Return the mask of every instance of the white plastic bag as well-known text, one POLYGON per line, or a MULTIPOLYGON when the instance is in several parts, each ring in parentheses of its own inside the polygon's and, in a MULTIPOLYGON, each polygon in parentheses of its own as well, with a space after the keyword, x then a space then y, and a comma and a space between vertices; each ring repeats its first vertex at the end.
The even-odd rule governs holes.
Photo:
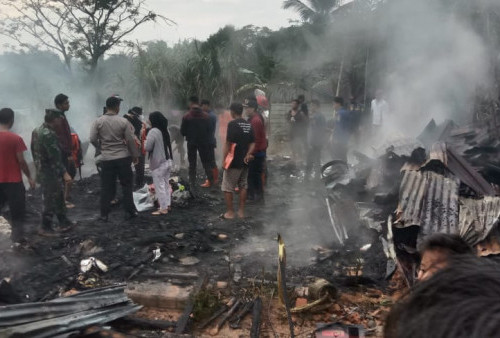
POLYGON ((149 186, 145 183, 144 187, 137 191, 133 193, 134 205, 135 203, 136 209, 140 212, 150 210, 154 208, 154 199, 152 195, 149 191, 149 186))

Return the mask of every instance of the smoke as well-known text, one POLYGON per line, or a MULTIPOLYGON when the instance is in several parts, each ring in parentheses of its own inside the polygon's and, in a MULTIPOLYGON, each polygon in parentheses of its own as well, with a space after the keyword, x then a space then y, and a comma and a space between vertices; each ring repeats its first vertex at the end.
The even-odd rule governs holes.
POLYGON ((460 123, 470 122, 473 100, 478 88, 486 89, 492 82, 489 72, 491 63, 488 57, 487 48, 483 39, 478 35, 467 21, 450 14, 450 8, 439 6, 436 1, 405 1, 394 2, 383 15, 384 27, 390 31, 386 53, 388 67, 380 85, 385 91, 392 113, 389 126, 412 136, 417 135, 432 117, 440 122, 446 119, 452 119, 460 123))
MULTIPOLYGON (((126 99, 121 107, 123 111, 136 104, 133 95, 128 95, 131 91, 123 84, 131 84, 129 80, 119 81, 131 75, 130 59, 122 58, 127 62, 120 62, 120 58, 115 57, 102 61, 110 65, 102 65, 95 79, 91 80, 89 76, 78 63, 74 63, 72 72, 68 71, 58 56, 50 52, 38 51, 33 51, 28 53, 6 53, 0 56, 0 107, 11 107, 15 113, 15 119, 13 131, 22 136, 25 142, 29 146, 33 129, 42 124, 46 108, 54 108, 54 98, 58 93, 63 93, 69 96, 70 110, 66 113, 70 126, 79 136, 85 148, 89 138, 91 124, 102 112, 106 97, 115 94, 119 94, 126 99)), ((87 176, 96 172, 93 163, 94 151, 93 147, 89 146, 82 170, 83 175, 87 176)), ((27 156, 28 161, 32 160, 29 150, 27 156)))

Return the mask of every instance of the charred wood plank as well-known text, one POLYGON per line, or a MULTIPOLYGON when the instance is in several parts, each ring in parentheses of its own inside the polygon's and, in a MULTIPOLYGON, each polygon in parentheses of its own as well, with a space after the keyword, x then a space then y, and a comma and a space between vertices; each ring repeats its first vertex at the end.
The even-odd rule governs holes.
POLYGON ((216 319, 221 315, 228 310, 228 306, 226 305, 224 305, 216 311, 211 317, 197 327, 200 329, 204 329, 208 326, 216 319))
POLYGON ((234 304, 230 309, 227 314, 223 317, 221 319, 218 323, 210 332, 211 335, 214 336, 218 334, 220 330, 228 319, 235 313, 239 306, 240 306, 241 302, 240 300, 237 300, 234 304))
POLYGON ((145 329, 158 329, 163 330, 176 327, 177 323, 172 321, 158 320, 151 320, 140 318, 132 317, 128 316, 123 318, 117 322, 145 329))
POLYGON ((252 317, 252 325, 250 335, 251 338, 259 338, 260 336, 261 319, 262 307, 262 300, 258 297, 254 302, 253 306, 252 317))
POLYGON ((180 318, 178 319, 175 334, 182 334, 186 332, 190 316, 193 310, 194 304, 194 299, 206 283, 207 279, 206 275, 202 275, 199 279, 194 287, 191 298, 186 306, 184 311, 180 318))
POLYGON ((244 304, 241 310, 236 314, 235 318, 230 321, 230 326, 232 329, 236 329, 240 328, 240 323, 251 310, 253 306, 253 300, 252 302, 248 302, 244 304))

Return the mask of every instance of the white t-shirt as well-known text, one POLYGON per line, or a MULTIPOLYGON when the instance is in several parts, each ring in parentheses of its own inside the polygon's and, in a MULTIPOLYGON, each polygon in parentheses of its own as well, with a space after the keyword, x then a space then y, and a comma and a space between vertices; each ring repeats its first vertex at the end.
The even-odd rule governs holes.
POLYGON ((383 124, 384 120, 385 119, 389 109, 388 104, 385 100, 381 99, 381 100, 374 99, 371 103, 372 119, 372 124, 375 125, 380 126, 383 124))

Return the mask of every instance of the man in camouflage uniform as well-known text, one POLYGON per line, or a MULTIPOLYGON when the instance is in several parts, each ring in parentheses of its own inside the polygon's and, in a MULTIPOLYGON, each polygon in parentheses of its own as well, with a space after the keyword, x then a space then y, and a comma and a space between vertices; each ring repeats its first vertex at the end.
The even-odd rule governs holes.
MULTIPOLYGON (((66 170, 73 180, 76 175, 76 164, 72 156, 72 143, 71 128, 65 114, 69 110, 70 106, 69 99, 67 95, 61 93, 56 96, 54 100, 55 109, 46 109, 46 115, 54 115, 54 120, 52 129, 58 140, 59 147, 61 151, 61 158, 66 170)), ((68 200, 71 187, 71 181, 69 182, 65 182, 64 187, 64 196, 67 209, 68 208, 73 208, 76 206, 68 200)))
POLYGON ((32 138, 31 148, 37 172, 37 181, 41 184, 42 190, 44 208, 43 209, 42 228, 39 233, 40 235, 49 236, 56 234, 52 227, 52 222, 54 214, 58 217, 60 230, 67 230, 74 224, 66 217, 66 208, 64 199, 63 182, 71 182, 71 177, 68 173, 61 156, 61 150, 59 145, 57 136, 53 130, 54 126, 55 116, 50 114, 46 114, 44 123, 33 131, 32 138))

